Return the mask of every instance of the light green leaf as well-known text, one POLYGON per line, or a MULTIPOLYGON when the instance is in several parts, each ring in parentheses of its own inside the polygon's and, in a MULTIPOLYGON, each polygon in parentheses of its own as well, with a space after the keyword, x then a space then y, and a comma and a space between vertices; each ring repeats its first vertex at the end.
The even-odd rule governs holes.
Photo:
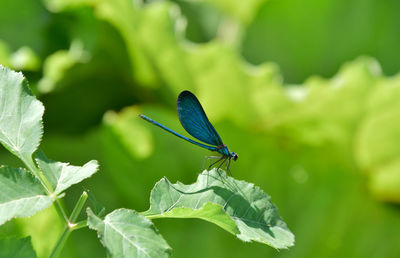
POLYGON ((0 257, 5 258, 32 258, 36 257, 36 255, 33 249, 30 239, 30 237, 25 237, 27 238, 16 239, 18 238, 13 238, 1 239, 0 242, 0 257))
POLYGON ((51 197, 46 195, 43 188, 37 179, 25 170, 20 168, 0 167, 0 187, 1 191, 0 196, 0 225, 13 218, 20 217, 27 217, 33 215, 39 211, 48 207, 55 200, 51 197))
POLYGON ((142 158, 146 158, 150 156, 153 151, 153 147, 151 143, 151 135, 146 129, 143 125, 142 121, 138 120, 139 109, 136 107, 124 108, 119 114, 113 111, 108 111, 104 116, 103 121, 105 126, 121 139, 121 143, 126 147, 126 151, 134 157, 142 158), (135 131, 135 134, 130 133, 135 131))
POLYGON ((94 160, 90 161, 81 167, 79 166, 72 166, 67 163, 58 162, 47 159, 43 152, 38 151, 36 161, 39 167, 42 171, 51 184, 57 195, 72 185, 80 182, 85 179, 89 177, 97 171, 98 167, 98 163, 94 160))
POLYGON ((129 57, 132 63, 132 69, 135 69, 132 73, 139 82, 144 86, 158 87, 159 83, 151 62, 148 58, 147 53, 143 51, 145 45, 141 38, 137 37, 138 29, 143 23, 140 4, 138 1, 120 0, 103 0, 97 2, 95 10, 99 18, 105 20, 114 26, 120 32, 126 43, 129 57))
POLYGON ((9 66, 11 65, 11 51, 6 41, 2 40, 0 40, 0 65, 9 66))
POLYGON ((151 193, 150 204, 150 209, 144 213, 147 216, 155 218, 160 217, 200 218, 214 223, 234 234, 243 241, 255 241, 267 244, 278 249, 293 246, 294 242, 294 236, 279 215, 275 206, 270 201, 270 197, 257 187, 252 184, 229 177, 223 172, 214 169, 208 172, 206 171, 199 175, 197 182, 191 185, 185 185, 179 182, 176 184, 172 184, 165 178, 158 182, 153 189, 151 193), (217 204, 226 215, 221 214, 216 208, 217 204), (232 224, 235 223, 236 227, 232 224))
POLYGON ((28 87, 28 83, 21 73, 14 72, 7 68, 0 65, 0 141, 7 149, 20 158, 25 161, 30 160, 32 154, 37 148, 40 142, 43 131, 42 130, 42 117, 44 110, 43 104, 34 97, 28 87))
POLYGON ((256 0, 240 1, 218 0, 199 0, 199 2, 204 2, 213 5, 222 11, 225 15, 231 16, 235 18, 246 25, 252 21, 259 11, 260 6, 267 0, 256 0))
POLYGON ((396 203, 400 203, 400 175, 399 170, 400 172, 400 160, 399 159, 388 163, 374 169, 370 175, 369 181, 369 185, 370 189, 375 196, 381 200, 388 201, 396 203))
POLYGON ((11 63, 14 69, 20 70, 24 70, 37 71, 40 69, 40 63, 41 61, 36 53, 29 46, 26 46, 22 47, 12 54, 11 59, 11 63))
POLYGON ((89 228, 96 230, 101 241, 106 248, 111 257, 169 257, 171 250, 167 243, 158 232, 151 222, 151 221, 139 214, 135 211, 126 209, 118 209, 109 214, 103 219, 96 216, 89 208, 88 211, 88 224, 89 228))
POLYGON ((38 82, 38 90, 43 93, 47 93, 53 91, 58 83, 64 78, 67 71, 72 68, 76 64, 85 62, 89 60, 90 56, 86 50, 85 50, 82 41, 76 40, 72 42, 69 50, 59 50, 48 56, 44 62, 43 74, 43 78, 38 82))

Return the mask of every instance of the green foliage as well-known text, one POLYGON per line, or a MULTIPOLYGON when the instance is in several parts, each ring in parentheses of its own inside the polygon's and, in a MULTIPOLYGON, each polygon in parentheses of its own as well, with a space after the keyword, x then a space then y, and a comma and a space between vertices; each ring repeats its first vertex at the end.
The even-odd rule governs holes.
POLYGON ((37 148, 41 139, 43 133, 42 128, 42 117, 44 110, 43 106, 32 94, 28 88, 26 81, 21 73, 10 72, 6 67, 0 67, 0 105, 1 109, 0 124, 0 142, 11 152, 17 156, 23 161, 28 162, 32 159, 32 155, 37 148))
POLYGON ((98 170, 98 166, 97 161, 91 161, 87 163, 81 167, 75 166, 71 166, 66 163, 57 162, 49 160, 46 158, 43 152, 38 152, 36 160, 38 166, 49 181, 52 186, 55 194, 59 194, 68 188, 72 185, 78 183, 94 174, 98 170))
MULTIPOLYGON (((32 156, 39 145, 42 134, 42 117, 44 109, 43 104, 33 96, 28 87, 27 82, 21 74, 0 66, 0 108, 3 112, 0 119, 0 140, 5 147, 25 164, 28 170, 4 166, 0 167, 0 182, 2 190, 0 205, 0 225, 13 218, 28 217, 48 207, 55 201, 57 210, 62 218, 66 220, 68 226, 62 236, 67 236, 77 225, 69 226, 76 221, 77 216, 82 208, 78 204, 85 202, 79 202, 68 220, 65 212, 60 203, 57 195, 72 185, 78 183, 96 172, 98 166, 95 161, 89 162, 83 167, 68 166, 67 164, 48 160, 40 151, 37 160, 39 169, 33 161, 32 156)), ((57 255, 62 247, 65 240, 61 237, 52 255, 57 255)))
POLYGON ((199 218, 216 224, 235 235, 240 239, 247 242, 256 241, 267 244, 276 248, 286 248, 294 244, 294 237, 280 217, 275 206, 269 201, 270 197, 265 194, 262 190, 252 184, 229 177, 223 172, 214 169, 200 174, 196 183, 189 185, 185 185, 181 183, 171 184, 166 178, 157 183, 151 193, 150 205, 150 209, 142 214, 155 218, 199 218))
POLYGON ((252 21, 247 28, 242 47, 243 56, 252 63, 259 64, 266 60, 277 61, 281 67, 286 81, 293 83, 298 83, 302 82, 312 75, 317 74, 327 77, 333 76, 342 64, 360 55, 369 55, 375 57, 382 63, 385 73, 392 75, 398 72, 396 61, 399 57, 396 50, 396 42, 400 39, 396 32, 400 22, 395 19, 397 11, 400 6, 399 2, 393 1, 388 4, 374 0, 367 1, 362 6, 356 1, 340 1, 330 0, 324 1, 312 0, 307 2, 287 0, 270 0, 261 5, 252 21))
POLYGON ((104 220, 98 217, 89 209, 88 212, 88 226, 92 229, 98 231, 99 236, 103 244, 107 249, 111 257, 169 257, 171 250, 166 241, 158 234, 157 230, 153 225, 150 220, 134 211, 125 209, 118 209, 105 216, 104 220))
MULTIPOLYGON (((72 231, 86 226, 97 231, 104 246, 112 257, 169 257, 171 250, 167 243, 158 232, 149 219, 133 210, 123 209, 116 210, 102 218, 105 209, 99 205, 92 194, 90 197, 95 213, 88 207, 88 220, 76 222, 88 197, 86 192, 82 193, 71 214, 67 214, 60 201, 65 190, 94 174, 98 169, 97 161, 90 161, 81 167, 55 161, 49 160, 41 150, 36 152, 36 165, 31 158, 40 143, 42 132, 43 105, 30 92, 26 81, 21 74, 0 66, 0 110, 4 110, 0 119, 0 140, 7 149, 21 159, 29 170, 0 166, 0 184, 2 191, 0 202, 0 225, 13 218, 32 216, 55 202, 55 208, 65 224, 64 229, 49 257, 56 257, 60 255, 65 243, 72 231)), ((201 192, 206 192, 209 186, 217 189, 212 197, 201 193, 197 196, 190 194, 186 197, 178 196, 162 185, 165 180, 157 184, 151 196, 151 206, 146 216, 150 218, 165 214, 165 217, 176 217, 177 209, 180 217, 197 217, 217 224, 245 241, 253 240, 268 244, 276 248, 283 248, 293 245, 294 237, 280 218, 274 205, 268 201, 269 197, 259 189, 248 183, 236 181, 225 176, 221 184, 218 179, 210 180, 210 185, 204 184, 204 177, 191 188, 176 184, 177 191, 196 189, 201 192), (178 197, 164 210, 156 210, 155 206, 160 207, 171 199, 161 200, 172 195, 178 197), (197 205, 202 208, 197 211, 197 205)), ((120 126, 122 134, 126 133, 124 122, 120 126)), ((215 177, 215 172, 209 175, 215 177)))
MULTIPOLYGON (((387 76, 398 72, 399 21, 397 17, 398 2, 371 0, 361 4, 356 1, 299 1, 271 0, 233 1, 217 0, 175 1, 48 0, 25 3, 6 0, 0 11, 0 63, 24 70, 34 92, 39 92, 46 107, 46 134, 40 148, 57 159, 65 159, 74 164, 85 164, 88 160, 97 159, 102 166, 102 173, 83 183, 107 207, 133 207, 137 210, 146 210, 149 206, 147 195, 161 176, 166 176, 173 182, 178 180, 190 186, 194 182, 207 152, 186 144, 139 120, 136 114, 143 113, 179 132, 184 133, 176 116, 174 102, 179 90, 190 89, 199 97, 210 119, 229 148, 239 154, 240 159, 230 167, 235 177, 255 182, 272 196, 282 216, 296 235, 296 246, 279 252, 258 244, 245 244, 226 232, 235 233, 235 224, 221 224, 226 231, 200 220, 153 220, 173 248, 175 257, 240 257, 400 257, 398 206, 400 200, 398 125, 399 76, 387 76), (373 57, 355 57, 367 54, 373 57)), ((46 256, 54 244, 44 232, 58 232, 63 229, 53 230, 56 213, 47 209, 32 218, 10 220, 0 228, 0 237, 32 235, 32 242, 39 256, 46 256), (45 227, 47 219, 53 227, 45 227)), ((62 253, 63 257, 104 257, 104 250, 89 229, 73 233, 62 253)), ((188 217, 204 217, 211 213, 222 221, 232 222, 218 204, 206 204, 201 211, 188 208, 173 209, 175 216, 184 213, 188 217)), ((63 190, 68 198, 63 199, 66 209, 71 211, 82 190, 80 185, 63 190)), ((20 167, 19 161, 0 151, 0 163, 20 167)), ((96 216, 102 219, 102 204, 90 205, 96 216)))
POLYGON ((16 258, 14 257, 23 258, 34 258, 36 257, 35 253, 31 244, 30 237, 25 237, 27 238, 18 239, 14 238, 4 239, 0 240, 0 257, 7 258, 16 258))
POLYGON ((24 169, 5 167, 0 167, 0 184, 2 193, 0 199, 0 225, 13 218, 18 217, 24 217, 31 216, 41 210, 50 206, 54 200, 51 196, 47 196, 45 191, 38 180, 24 169))

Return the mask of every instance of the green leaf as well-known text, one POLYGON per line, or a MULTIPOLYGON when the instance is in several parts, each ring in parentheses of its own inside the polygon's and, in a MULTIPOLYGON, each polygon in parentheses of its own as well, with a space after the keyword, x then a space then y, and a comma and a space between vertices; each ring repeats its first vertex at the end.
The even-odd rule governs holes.
POLYGON ((252 184, 229 177, 223 172, 214 169, 208 172, 206 171, 199 175, 197 182, 191 185, 185 185, 179 182, 176 184, 172 184, 165 178, 161 180, 156 184, 151 193, 150 204, 150 209, 142 214, 154 218, 177 218, 200 218, 214 223, 220 226, 244 241, 255 241, 269 245, 278 249, 282 248, 286 248, 294 245, 294 236, 289 230, 284 222, 279 215, 276 207, 269 201, 270 197, 257 187, 252 184))
POLYGON ((0 257, 5 258, 31 258, 36 257, 36 255, 33 249, 30 239, 30 237, 25 237, 27 238, 16 239, 18 238, 13 238, 1 239, 0 242, 0 257))
POLYGON ((132 63, 132 73, 139 82, 144 86, 157 87, 159 83, 151 61, 147 56, 148 54, 143 51, 145 45, 141 38, 137 37, 139 27, 143 24, 142 15, 140 8, 140 4, 138 2, 126 0, 105 0, 96 2, 96 7, 95 9, 98 17, 105 20, 114 26, 118 30, 119 30, 126 43, 128 55, 132 63))
POLYGON ((76 40, 72 42, 69 50, 59 50, 55 52, 48 56, 44 62, 43 74, 43 78, 38 82, 38 90, 43 93, 47 93, 53 91, 58 83, 65 77, 68 70, 78 63, 88 61, 89 55, 85 50, 82 41, 76 40))
POLYGON ((126 108, 119 113, 118 114, 113 111, 108 111, 104 116, 103 121, 104 125, 116 135, 120 140, 122 144, 126 147, 126 151, 134 157, 143 158, 149 157, 153 151, 151 140, 151 135, 146 129, 143 125, 142 121, 138 120, 138 115, 140 110, 136 107, 129 107, 131 108, 126 108), (130 133, 135 131, 135 134, 130 133))
POLYGON ((10 66, 11 64, 11 51, 6 41, 2 40, 0 40, 0 64, 6 66, 10 66))
POLYGON ((42 117, 44 110, 43 104, 34 97, 28 87, 28 83, 21 73, 18 73, 0 65, 0 142, 10 151, 24 161, 30 160, 33 153, 37 148, 40 142, 43 131, 42 130, 42 117))
POLYGON ((0 225, 13 218, 20 217, 27 217, 33 215, 39 211, 48 207, 55 200, 51 197, 46 195, 44 189, 36 178, 25 170, 20 168, 0 167, 0 187, 1 191, 0 198, 0 225))
POLYGON ((260 6, 267 0, 260 0, 240 1, 218 0, 202 0, 199 2, 204 2, 213 5, 229 16, 232 16, 246 25, 252 21, 259 11, 260 6))
POLYGON ((88 212, 88 224, 89 228, 96 230, 101 241, 108 251, 111 257, 169 257, 171 250, 167 243, 158 232, 149 219, 146 218, 139 214, 135 211, 126 209, 118 209, 109 214, 103 219, 95 215, 89 207, 88 212))
POLYGON ((19 49, 14 53, 13 54, 11 58, 11 63, 14 69, 20 70, 24 70, 37 71, 40 69, 40 60, 36 53, 29 47, 28 46, 24 46, 19 49))
POLYGON ((400 202, 400 172, 399 174, 400 168, 400 160, 399 159, 388 163, 382 166, 375 168, 370 175, 369 181, 369 185, 370 189, 375 196, 381 200, 393 202, 398 203, 400 202))
POLYGON ((67 163, 58 162, 47 159, 42 151, 38 151, 36 161, 39 167, 50 182, 57 195, 72 185, 80 182, 85 179, 89 177, 97 171, 98 167, 98 163, 94 160, 90 161, 81 167, 79 166, 72 166, 67 163))

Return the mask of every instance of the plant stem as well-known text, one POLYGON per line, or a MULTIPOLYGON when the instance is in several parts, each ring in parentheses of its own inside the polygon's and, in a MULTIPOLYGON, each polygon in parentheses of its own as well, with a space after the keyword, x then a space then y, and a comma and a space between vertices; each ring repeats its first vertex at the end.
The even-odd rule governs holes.
POLYGON ((78 230, 79 229, 87 226, 87 220, 83 220, 81 221, 80 221, 76 223, 75 222, 74 230, 78 230))
POLYGON ((50 258, 54 258, 58 257, 61 251, 64 246, 69 235, 72 231, 72 229, 66 225, 64 228, 63 232, 57 242, 56 245, 53 250, 49 257, 50 258))
POLYGON ((43 174, 41 170, 38 169, 33 161, 31 156, 27 157, 21 157, 22 160, 29 170, 31 170, 32 174, 39 180, 49 195, 53 194, 54 191, 50 183, 47 179, 43 174))
POLYGON ((69 222, 74 223, 79 215, 88 197, 88 195, 86 191, 84 191, 80 197, 73 210, 70 216, 69 222))
POLYGON ((86 191, 84 191, 77 202, 71 214, 69 219, 67 219, 67 225, 65 225, 63 232, 57 242, 50 256, 48 257, 53 258, 54 258, 58 257, 68 238, 71 232, 77 229, 79 229, 85 226, 86 225, 86 221, 82 221, 78 223, 75 223, 75 222, 82 210, 88 197, 88 195, 86 191))
POLYGON ((68 223, 68 218, 66 214, 65 210, 58 199, 55 196, 53 188, 51 184, 48 180, 44 175, 41 170, 37 168, 31 157, 25 157, 27 158, 22 158, 23 161, 29 170, 31 170, 32 174, 36 176, 37 177, 48 194, 48 195, 53 196, 56 198, 55 202, 55 204, 56 210, 60 218, 68 223))

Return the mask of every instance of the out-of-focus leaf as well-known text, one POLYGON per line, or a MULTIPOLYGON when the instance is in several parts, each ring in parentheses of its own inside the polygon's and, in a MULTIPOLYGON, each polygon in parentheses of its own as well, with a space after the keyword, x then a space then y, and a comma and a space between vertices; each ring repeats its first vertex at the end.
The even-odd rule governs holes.
POLYGON ((88 208, 88 225, 90 229, 96 230, 102 243, 106 248, 111 257, 169 257, 171 250, 167 243, 158 232, 149 219, 146 218, 133 210, 123 209, 116 210, 109 214, 103 219, 98 217, 88 208))
POLYGON ((290 247, 294 245, 294 236, 287 227, 285 223, 278 214, 277 209, 271 201, 269 196, 264 193, 261 189, 252 184, 229 177, 223 172, 214 169, 210 171, 206 171, 199 175, 197 182, 191 185, 185 185, 181 183, 171 184, 166 178, 157 183, 151 193, 150 204, 149 210, 144 213, 147 216, 156 217, 171 217, 190 218, 197 217, 214 223, 234 234, 240 239, 247 242, 254 241, 266 244, 278 249, 290 247), (222 208, 225 214, 222 214, 222 208), (219 210, 215 205, 219 206, 219 210))
POLYGON ((187 26, 185 30, 185 36, 189 41, 197 43, 203 42, 207 42, 214 39, 217 36, 218 28, 222 18, 221 12, 212 6, 208 4, 197 1, 176 1, 180 8, 183 15, 187 22, 187 26))
POLYGON ((59 12, 65 10, 72 9, 75 7, 80 6, 83 4, 90 4, 94 2, 96 2, 92 0, 43 0, 44 3, 48 9, 54 12, 59 12))
POLYGON ((5 67, 0 66, 0 141, 6 148, 21 159, 26 161, 30 160, 33 153, 37 148, 40 142, 43 131, 42 124, 42 117, 44 110, 43 104, 34 97, 28 87, 28 83, 21 73, 17 73, 5 67))
POLYGON ((366 169, 372 169, 398 158, 400 154, 400 145, 395 142, 400 136, 400 123, 397 119, 400 114, 400 104, 396 104, 386 109, 365 119, 359 132, 356 150, 356 156, 361 166, 366 169))
POLYGON ((380 80, 372 92, 367 100, 366 107, 367 112, 359 127, 356 135, 355 156, 357 163, 363 170, 369 174, 369 185, 373 194, 378 198, 382 200, 394 202, 400 202, 400 194, 399 187, 400 183, 399 162, 400 148, 396 141, 400 136, 400 124, 397 119, 400 114, 400 106, 398 102, 400 95, 400 76, 380 80))
POLYGON ((1 39, 7 42, 12 52, 16 51, 23 46, 28 46, 36 53, 41 53, 43 50, 45 40, 43 31, 45 27, 49 22, 50 14, 44 7, 40 1, 31 1, 27 2, 23 0, 1 0, 0 16, 1 18, 0 34, 1 39))
POLYGON ((87 163, 81 167, 79 166, 73 166, 66 163, 58 162, 47 159, 43 152, 39 151, 36 156, 36 161, 39 167, 42 171, 51 184, 54 190, 54 194, 59 194, 68 188, 72 185, 78 183, 94 174, 98 170, 98 165, 97 161, 92 160, 87 163))
MULTIPOLYGON (((338 74, 333 78, 328 80, 317 77, 313 77, 306 81, 304 85, 296 86, 288 86, 282 90, 286 93, 290 104, 283 109, 276 113, 267 120, 263 120, 265 127, 270 127, 278 133, 299 142, 312 146, 320 146, 328 144, 349 148, 354 135, 356 126, 362 114, 368 93, 375 86, 381 75, 379 64, 373 59, 364 57, 348 63, 343 66, 338 74)), ((268 103, 269 99, 264 100, 268 103)))
POLYGON ((137 31, 139 26, 144 23, 141 19, 142 15, 140 11, 140 5, 137 1, 121 0, 114 1, 110 0, 103 0, 96 3, 96 11, 99 17, 113 24, 120 32, 125 39, 133 69, 133 73, 137 80, 145 85, 154 87, 159 83, 151 62, 148 58, 147 53, 143 51, 143 43, 141 39, 137 37, 137 31))
POLYGON ((107 112, 104 116, 103 122, 105 126, 111 130, 119 139, 126 149, 133 157, 144 158, 148 157, 152 151, 151 137, 150 133, 146 130, 142 121, 138 117, 139 112, 138 108, 133 107, 131 108, 127 108, 123 110, 118 114, 112 111, 107 112))
POLYGON ((235 0, 197 0, 200 2, 205 2, 210 4, 220 9, 224 13, 229 16, 234 17, 241 22, 246 25, 252 21, 254 18, 254 16, 258 13, 260 6, 268 0, 251 0, 247 1, 235 0))
POLYGON ((267 61, 277 62, 281 66, 286 82, 295 83, 301 83, 312 75, 316 74, 326 77, 331 77, 343 63, 355 57, 366 54, 373 56, 382 62, 386 74, 395 74, 398 70, 397 61, 400 57, 399 53, 393 52, 400 37, 396 32, 400 22, 395 18, 400 4, 396 2, 369 1, 361 8, 357 1, 342 2, 333 0, 321 1, 315 0, 307 1, 306 5, 302 2, 294 2, 290 0, 281 1, 266 1, 257 11, 256 17, 247 28, 242 46, 242 52, 245 58, 255 65, 267 61), (341 44, 344 38, 347 44, 341 44), (306 49, 311 51, 302 51, 306 49))
POLYGON ((143 6, 139 9, 141 14, 141 25, 138 29, 137 36, 141 43, 147 58, 160 79, 172 89, 175 94, 185 89, 192 90, 194 86, 190 65, 187 60, 187 51, 191 48, 190 44, 185 50, 185 43, 182 38, 182 31, 185 27, 185 22, 177 5, 167 2, 159 2, 143 6), (159 44, 160 40, 164 44, 159 44))
POLYGON ((382 200, 391 202, 400 203, 400 172, 399 174, 400 168, 400 160, 398 159, 394 161, 386 164, 375 169, 370 175, 369 182, 369 186, 372 192, 377 198, 382 200))
POLYGON ((43 93, 47 93, 52 91, 56 85, 64 76, 67 71, 74 65, 80 62, 85 62, 89 60, 89 55, 83 48, 82 42, 77 40, 73 41, 69 50, 60 50, 54 53, 48 57, 44 62, 43 74, 44 74, 43 78, 38 82, 38 89, 43 93))
POLYGON ((6 41, 2 40, 0 40, 0 65, 6 66, 10 66, 11 64, 11 52, 8 45, 7 45, 6 41))
POLYGON ((53 197, 47 196, 42 186, 37 179, 25 170, 21 169, 6 167, 0 167, 0 187, 1 191, 0 200, 0 225, 13 218, 20 217, 26 217, 31 216, 41 210, 50 206, 54 199, 53 197))
POLYGON ((31 236, 31 241, 35 251, 38 257, 47 257, 49 256, 64 228, 64 221, 60 220, 54 205, 53 205, 37 213, 33 216, 28 218, 19 218, 12 221, 20 228, 20 235, 27 235, 31 236))
POLYGON ((16 239, 18 238, 13 238, 1 239, 0 242, 0 257, 5 258, 36 258, 36 255, 31 244, 30 237, 25 237, 27 238, 16 239))
POLYGON ((11 59, 11 64, 15 69, 20 70, 24 70, 37 71, 40 67, 40 60, 36 53, 29 47, 27 46, 23 46, 25 47, 22 47, 12 54, 11 59))

